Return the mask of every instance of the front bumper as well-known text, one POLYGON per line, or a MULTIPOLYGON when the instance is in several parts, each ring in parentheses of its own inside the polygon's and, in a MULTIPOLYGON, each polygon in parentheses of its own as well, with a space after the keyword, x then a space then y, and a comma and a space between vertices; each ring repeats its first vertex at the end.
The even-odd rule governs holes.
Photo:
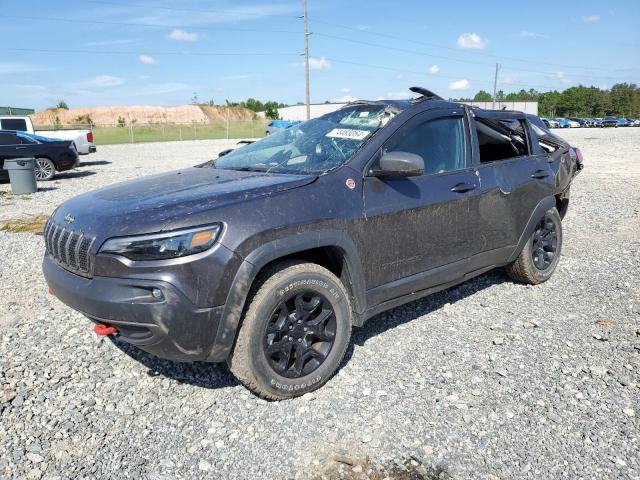
POLYGON ((43 272, 48 285, 56 297, 69 306, 85 315, 94 321, 116 327, 122 340, 132 344, 143 350, 159 357, 177 361, 199 361, 208 359, 214 346, 223 307, 209 308, 198 308, 181 292, 173 285, 164 281, 103 277, 84 278, 69 272, 60 267, 46 254, 43 261, 43 272), (153 290, 159 290, 161 294, 160 299, 153 295, 153 290))

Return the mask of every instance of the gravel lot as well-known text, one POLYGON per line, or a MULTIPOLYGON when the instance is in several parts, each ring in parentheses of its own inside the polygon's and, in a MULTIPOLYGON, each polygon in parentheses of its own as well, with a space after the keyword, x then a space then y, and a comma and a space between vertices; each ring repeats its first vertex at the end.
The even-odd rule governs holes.
MULTIPOLYGON (((551 479, 640 478, 640 129, 575 129, 561 133, 584 151, 587 169, 573 182, 571 207, 565 221, 563 258, 554 277, 536 288, 512 283, 498 270, 459 286, 377 316, 356 332, 341 372, 317 393, 291 401, 272 403, 258 399, 236 383, 224 365, 178 364, 162 361, 120 343, 95 337, 87 320, 48 295, 40 271, 42 236, 0 232, 0 478, 313 478, 340 476, 359 478, 551 479)), ((26 199, 11 196, 8 185, 0 185, 0 220, 53 211, 59 203, 72 195, 117 181, 205 161, 227 145, 218 141, 107 146, 83 160, 84 165, 26 199)))

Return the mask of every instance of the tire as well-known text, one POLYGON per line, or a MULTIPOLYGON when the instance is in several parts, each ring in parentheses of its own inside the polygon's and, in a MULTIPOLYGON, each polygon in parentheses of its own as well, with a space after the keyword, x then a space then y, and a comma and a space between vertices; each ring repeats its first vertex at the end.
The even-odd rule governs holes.
POLYGON ((528 284, 536 285, 547 281, 555 271, 560 257, 562 245, 562 222, 558 210, 554 207, 546 212, 544 216, 538 223, 533 233, 514 262, 505 268, 506 272, 513 280, 528 284))
POLYGON ((245 386, 259 396, 271 400, 281 400, 296 397, 317 389, 333 376, 341 363, 349 343, 351 331, 351 307, 348 294, 339 279, 328 270, 316 264, 287 260, 261 275, 252 287, 234 349, 228 361, 231 372, 245 386))
POLYGON ((53 179, 55 175, 56 171, 55 165, 50 159, 44 158, 35 158, 35 175, 37 181, 49 181, 53 179))

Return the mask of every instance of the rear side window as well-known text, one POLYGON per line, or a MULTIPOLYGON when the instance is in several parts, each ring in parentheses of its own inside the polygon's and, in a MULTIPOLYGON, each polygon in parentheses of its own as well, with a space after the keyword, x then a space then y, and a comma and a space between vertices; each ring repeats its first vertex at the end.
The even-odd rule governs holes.
POLYGON ((528 137, 526 133, 526 125, 524 121, 519 119, 496 120, 492 120, 481 118, 476 118, 476 123, 480 153, 480 163, 487 163, 500 160, 504 160, 529 154, 528 137))
POLYGON ((404 129, 393 137, 384 147, 384 151, 401 151, 419 155, 425 160, 425 174, 436 174, 465 168, 465 143, 463 118, 459 117, 449 117, 430 120, 404 129))
POLYGON ((2 125, 2 129, 6 130, 27 131, 27 127, 25 119, 4 119, 1 121, 2 125))
POLYGON ((16 145, 21 143, 17 136, 9 133, 0 133, 0 146, 7 145, 16 145))

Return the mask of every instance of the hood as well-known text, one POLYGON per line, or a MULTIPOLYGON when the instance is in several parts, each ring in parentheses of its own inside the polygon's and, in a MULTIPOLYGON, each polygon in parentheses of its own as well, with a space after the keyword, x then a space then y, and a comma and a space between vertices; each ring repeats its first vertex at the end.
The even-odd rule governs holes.
MULTIPOLYGON (((309 184, 318 177, 311 175, 269 174, 261 172, 247 172, 209 168, 194 167, 124 182, 86 193, 73 198, 62 204, 56 211, 53 218, 55 222, 94 237, 122 236, 156 232, 194 225, 188 218, 220 208, 275 194, 309 184)), ((210 222, 216 221, 214 214, 210 222)))

